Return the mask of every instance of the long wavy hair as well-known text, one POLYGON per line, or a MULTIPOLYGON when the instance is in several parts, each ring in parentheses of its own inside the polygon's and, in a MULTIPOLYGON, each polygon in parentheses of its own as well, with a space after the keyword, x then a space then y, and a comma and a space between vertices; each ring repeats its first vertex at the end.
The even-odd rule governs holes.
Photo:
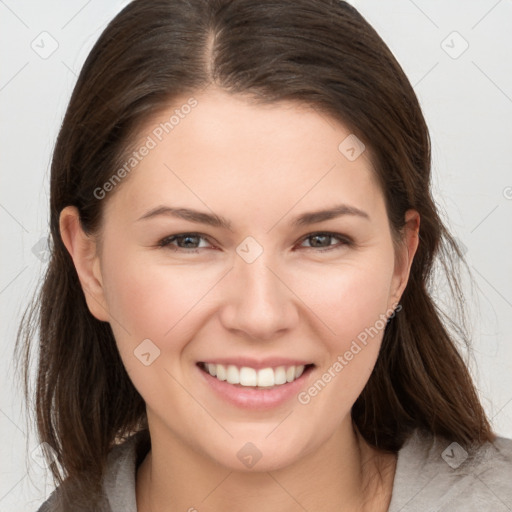
POLYGON ((43 281, 22 319, 16 345, 16 358, 29 408, 35 415, 40 442, 46 442, 54 449, 58 459, 50 466, 56 485, 69 481, 91 495, 98 490, 108 454, 114 445, 137 431, 148 429, 144 402, 123 367, 109 323, 98 321, 89 311, 73 262, 63 243, 59 230, 59 213, 68 205, 77 206, 84 231, 91 233, 97 231, 108 196, 102 200, 95 192, 123 165, 139 137, 142 126, 156 113, 164 110, 175 97, 195 93, 212 84, 232 94, 247 94, 262 104, 291 100, 314 107, 317 111, 342 122, 371 150, 373 167, 381 187, 393 234, 400 234, 406 210, 415 208, 421 216, 420 241, 401 302, 401 311, 387 324, 376 366, 352 409, 353 422, 366 441, 378 449, 397 451, 414 428, 422 428, 467 446, 495 440, 461 352, 469 344, 460 281, 460 265, 467 266, 457 243, 439 217, 431 192, 431 149, 428 129, 412 86, 386 44, 354 7, 336 0, 137 0, 126 6, 105 28, 89 55, 78 77, 56 141, 51 166, 50 209, 51 256, 43 281), (451 319, 433 299, 432 285, 436 267, 454 298, 457 314, 451 319), (31 383, 29 368, 34 350, 37 356, 35 383, 31 383))

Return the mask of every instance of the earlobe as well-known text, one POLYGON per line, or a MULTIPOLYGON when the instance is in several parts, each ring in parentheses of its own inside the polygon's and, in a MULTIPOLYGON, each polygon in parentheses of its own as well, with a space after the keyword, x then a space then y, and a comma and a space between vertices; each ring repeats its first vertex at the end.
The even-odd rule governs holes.
POLYGON ((97 242, 94 237, 85 233, 81 225, 79 213, 77 208, 73 206, 67 206, 61 212, 59 222, 60 232, 62 240, 72 259, 80 281, 86 300, 89 309, 92 315, 99 320, 109 322, 109 317, 108 310, 104 294, 100 263, 99 257, 97 253, 97 242))
POLYGON ((405 213, 405 225, 403 229, 403 239, 395 259, 395 270, 393 278, 391 298, 392 298, 392 305, 396 305, 399 302, 408 281, 413 260, 419 244, 419 235, 420 217, 418 211, 410 209, 405 213))

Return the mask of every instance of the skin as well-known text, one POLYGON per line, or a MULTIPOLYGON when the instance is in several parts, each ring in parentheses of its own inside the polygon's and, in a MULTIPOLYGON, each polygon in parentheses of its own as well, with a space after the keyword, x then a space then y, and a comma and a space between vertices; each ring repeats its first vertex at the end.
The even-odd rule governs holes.
MULTIPOLYGON (((372 172, 368 149, 351 162, 337 148, 350 132, 345 126, 303 105, 287 102, 263 106, 213 88, 195 96, 199 104, 171 131, 105 199, 103 223, 98 236, 86 236, 80 227, 76 207, 66 207, 61 214, 61 234, 73 259, 92 315, 111 324, 124 365, 133 383, 146 402, 152 449, 136 473, 138 511, 223 510, 234 507, 247 512, 266 510, 271 512, 388 510, 397 456, 378 452, 364 442, 351 424, 350 409, 365 385, 375 364, 382 338, 382 329, 306 406, 294 399, 268 411, 241 410, 215 395, 197 375, 196 362, 225 356, 296 357, 316 364, 301 389, 306 390, 345 352, 360 333, 375 324, 381 314, 389 315, 403 293, 418 244, 419 214, 413 210, 406 212, 402 243, 395 250, 382 193, 372 172), (163 215, 138 221, 148 210, 161 205, 188 207, 229 218, 233 231, 163 215), (342 202, 367 212, 369 219, 348 214, 303 227, 293 227, 290 220, 301 213, 325 209, 342 202), (174 249, 157 245, 168 235, 199 232, 207 238, 192 241, 196 254, 175 240, 174 249), (160 350, 160 356, 147 367, 133 354, 138 345, 148 337, 160 350), (254 238, 264 251, 249 265, 235 250, 248 235, 254 238), (236 454, 248 441, 254 444, 263 456, 252 469, 243 466, 236 454), (325 230, 353 239, 350 246, 327 236, 316 249, 311 235, 325 230)), ((141 141, 189 97, 179 99, 141 130, 141 141)))

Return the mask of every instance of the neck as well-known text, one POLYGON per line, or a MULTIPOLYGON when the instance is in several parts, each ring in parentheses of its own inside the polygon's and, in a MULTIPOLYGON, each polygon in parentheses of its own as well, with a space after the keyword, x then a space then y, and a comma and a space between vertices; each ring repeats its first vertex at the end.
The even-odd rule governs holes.
POLYGON ((165 512, 188 511, 215 512, 232 508, 236 503, 236 509, 245 512, 260 512, 262 508, 269 512, 360 511, 384 512, 388 510, 396 465, 396 455, 382 453, 369 446, 352 427, 352 423, 348 421, 326 443, 294 463, 283 468, 265 472, 247 471, 241 472, 224 467, 205 455, 182 443, 167 431, 158 428, 150 429, 152 448, 138 469, 136 482, 137 510, 141 512, 165 512))

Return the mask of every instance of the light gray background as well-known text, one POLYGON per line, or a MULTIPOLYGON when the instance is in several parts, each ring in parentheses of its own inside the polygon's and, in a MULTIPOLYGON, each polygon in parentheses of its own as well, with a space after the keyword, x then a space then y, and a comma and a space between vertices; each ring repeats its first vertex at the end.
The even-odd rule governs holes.
MULTIPOLYGON (((462 2, 453 0, 353 0, 354 4, 383 37, 405 70, 421 102, 432 136, 435 198, 452 231, 467 249, 467 257, 477 285, 475 300, 471 300, 475 363, 472 368, 485 407, 497 432, 512 438, 512 171, 512 0, 475 0, 462 2)), ((47 235, 48 182, 51 153, 62 117, 74 83, 87 54, 104 27, 128 1, 75 0, 66 2, 0 0, 0 105, 1 109, 0 156, 1 160, 0 225, 2 248, 0 275, 1 332, 0 365, 0 511, 34 511, 52 489, 48 475, 29 454, 37 447, 33 430, 24 416, 19 383, 14 381, 12 358, 16 329, 22 312, 44 268, 44 253, 34 254, 33 247, 47 235), (47 55, 56 43, 58 47, 51 55, 47 55)))

